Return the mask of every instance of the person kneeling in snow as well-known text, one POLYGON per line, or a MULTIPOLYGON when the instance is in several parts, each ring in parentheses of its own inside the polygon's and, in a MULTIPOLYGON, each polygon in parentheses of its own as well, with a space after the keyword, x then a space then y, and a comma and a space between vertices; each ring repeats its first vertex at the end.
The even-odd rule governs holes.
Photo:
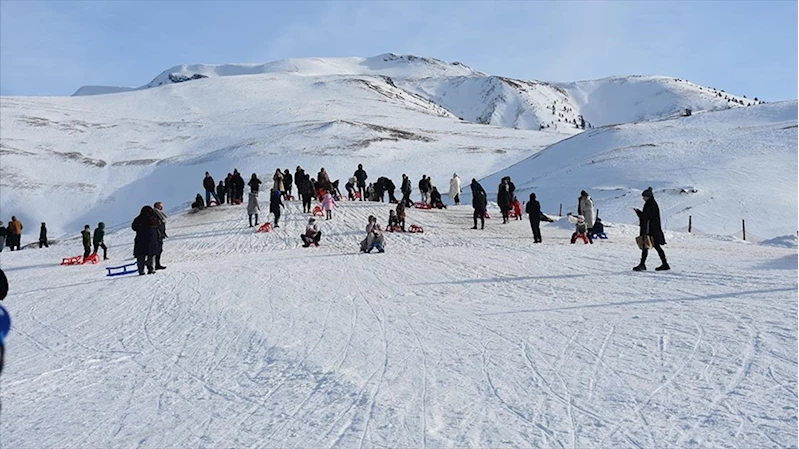
POLYGON ((442 209, 446 209, 446 205, 443 204, 442 197, 440 193, 437 188, 438 187, 433 186, 430 195, 430 203, 433 208, 442 209))
POLYGON ((367 237, 360 243, 361 251, 368 253, 373 249, 377 249, 379 253, 384 253, 384 237, 377 222, 376 217, 370 215, 368 219, 368 223, 366 227, 367 237))
POLYGON ((578 238, 586 238, 589 243, 593 243, 591 235, 587 233, 587 224, 583 216, 579 215, 575 216, 569 213, 568 218, 570 222, 575 224, 575 231, 571 237, 571 243, 574 244, 578 238))
POLYGON ((201 195, 201 194, 198 193, 194 201, 191 206, 193 211, 204 209, 205 205, 204 201, 201 195))
POLYGON ((301 235, 301 238, 304 243, 302 246, 306 248, 313 244, 317 247, 320 247, 319 243, 321 236, 321 231, 319 231, 318 226, 315 219, 311 217, 308 222, 308 224, 306 227, 305 233, 301 235))
POLYGON ((600 218, 598 216, 595 221, 594 225, 592 229, 592 238, 595 239, 599 238, 600 239, 608 239, 608 237, 604 231, 604 227, 600 218))

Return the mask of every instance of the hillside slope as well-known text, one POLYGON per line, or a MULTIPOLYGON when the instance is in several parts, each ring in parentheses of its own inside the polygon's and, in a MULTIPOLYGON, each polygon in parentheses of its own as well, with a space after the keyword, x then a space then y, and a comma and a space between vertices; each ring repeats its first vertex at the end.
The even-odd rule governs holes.
POLYGON ((674 230, 687 228, 690 215, 695 231, 741 236, 741 220, 745 219, 749 238, 764 238, 797 233, 797 101, 789 101, 740 109, 704 113, 678 119, 613 126, 591 130, 556 144, 483 180, 486 189, 495 193, 501 176, 511 176, 517 188, 517 194, 522 201, 534 190, 546 211, 556 212, 561 202, 565 211, 575 211, 580 190, 585 189, 591 194, 602 218, 618 222, 636 222, 632 208, 641 206, 640 192, 651 185, 660 206, 664 227, 674 230))

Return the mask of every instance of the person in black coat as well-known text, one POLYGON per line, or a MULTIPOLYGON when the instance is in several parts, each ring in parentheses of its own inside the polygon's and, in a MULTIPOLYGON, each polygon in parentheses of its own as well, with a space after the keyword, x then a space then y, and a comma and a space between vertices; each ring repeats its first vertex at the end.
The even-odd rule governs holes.
POLYGON ((505 178, 503 178, 501 183, 498 188, 497 202, 500 208, 502 215, 503 223, 509 223, 509 213, 511 202, 511 195, 509 189, 508 180, 505 178))
MULTIPOLYGON (((642 193, 642 197, 645 202, 643 210, 634 209, 639 218, 640 236, 650 236, 654 248, 657 252, 661 260, 662 265, 656 268, 656 271, 665 271, 670 269, 664 252, 661 246, 666 244, 665 237, 661 225, 661 219, 658 205, 653 196, 652 188, 650 186, 642 193)), ((648 254, 648 250, 645 246, 642 250, 641 260, 639 265, 633 268, 634 271, 646 271, 645 262, 648 254)))
POLYGON ((216 188, 217 194, 217 195, 220 199, 220 204, 225 204, 226 200, 226 189, 224 185, 223 181, 219 181, 219 183, 216 188))
POLYGON ((363 168, 362 164, 358 164, 358 169, 355 171, 353 176, 356 178, 358 191, 360 194, 360 200, 364 202, 366 192, 365 191, 366 185, 366 181, 369 177, 363 168))
POLYGON ((224 181, 225 194, 226 200, 227 203, 230 204, 232 200, 232 181, 233 177, 231 173, 228 173, 224 181))
POLYGON ((217 205, 219 205, 220 201, 218 196, 216 192, 216 184, 213 178, 209 173, 210 172, 205 172, 205 176, 203 182, 203 186, 206 192, 206 197, 205 201, 207 206, 210 206, 210 199, 212 195, 215 200, 217 205))
POLYGON ((248 181, 248 185, 251 189, 251 192, 258 194, 260 185, 262 182, 256 177, 258 176, 254 173, 253 173, 249 182, 248 181))
POLYGON ((245 182, 243 178, 237 170, 238 169, 234 169, 232 180, 234 193, 233 198, 239 204, 243 201, 243 197, 245 182))
POLYGON ((39 240, 39 248, 45 247, 49 248, 47 234, 47 230, 45 222, 41 223, 41 224, 39 240))
POLYGON ((279 227, 279 219, 281 215, 280 207, 285 207, 282 201, 282 192, 276 188, 271 191, 270 200, 270 212, 274 214, 275 218, 274 223, 274 227, 277 228, 279 227))
POLYGON ((486 208, 487 206, 487 200, 486 193, 482 186, 473 178, 471 185, 472 195, 472 203, 474 210, 473 218, 474 222, 474 225, 472 229, 477 229, 477 220, 480 219, 481 223, 481 229, 484 229, 486 208))
POLYGON ((284 193, 284 197, 287 201, 292 194, 294 178, 292 176, 289 169, 285 169, 284 174, 284 180, 283 180, 285 192, 284 193))
POLYGON ((541 211, 540 202, 536 200, 536 193, 530 193, 529 200, 526 206, 526 212, 528 216, 534 237, 534 243, 541 243, 540 223, 541 219, 541 211))
POLYGON ((156 272, 153 266, 153 258, 158 253, 159 245, 159 233, 160 220, 151 206, 147 205, 142 208, 139 215, 133 221, 131 227, 136 233, 134 244, 134 250, 133 255, 137 258, 138 275, 144 275, 144 269, 146 265, 148 274, 152 274, 156 272))
POLYGON ((413 206, 413 202, 410 198, 412 191, 412 185, 410 180, 406 174, 403 174, 402 177, 401 192, 403 196, 401 200, 405 207, 409 207, 413 206))
POLYGON ((303 209, 303 213, 311 213, 311 205, 312 199, 314 195, 314 183, 309 179, 309 175, 303 173, 302 183, 298 185, 299 191, 302 201, 303 209))
POLYGON ((6 240, 8 233, 8 229, 4 226, 2 221, 0 221, 0 253, 6 245, 6 240))

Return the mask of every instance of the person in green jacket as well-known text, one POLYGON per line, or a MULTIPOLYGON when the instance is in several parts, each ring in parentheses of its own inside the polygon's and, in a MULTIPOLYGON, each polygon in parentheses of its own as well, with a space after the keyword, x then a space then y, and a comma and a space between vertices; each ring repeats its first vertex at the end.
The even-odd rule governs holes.
POLYGON ((99 222, 98 227, 94 230, 93 243, 94 249, 94 253, 97 253, 98 249, 101 248, 103 249, 103 260, 108 260, 107 253, 107 248, 104 242, 104 237, 105 229, 104 231, 105 226, 103 222, 99 222))
POLYGON ((81 233, 82 235, 82 241, 84 249, 84 253, 83 258, 85 259, 89 257, 91 253, 91 232, 90 227, 87 223, 81 233))

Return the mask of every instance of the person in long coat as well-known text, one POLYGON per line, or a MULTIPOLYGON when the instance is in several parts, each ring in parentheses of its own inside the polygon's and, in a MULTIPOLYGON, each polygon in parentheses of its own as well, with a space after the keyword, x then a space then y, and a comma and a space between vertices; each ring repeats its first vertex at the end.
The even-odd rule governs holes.
POLYGON ((276 169, 276 171, 274 175, 273 176, 274 186, 273 184, 273 189, 277 189, 280 193, 284 191, 284 187, 283 180, 284 179, 283 174, 280 169, 276 169))
POLYGON ((453 200, 455 205, 459 205, 460 203, 461 183, 459 176, 455 173, 450 181, 449 192, 449 197, 453 200))
POLYGON ((144 275, 144 268, 147 267, 147 273, 151 274, 155 273, 155 269, 153 265, 153 260, 155 256, 159 251, 159 230, 161 223, 160 219, 151 206, 147 205, 141 208, 140 214, 133 221, 131 227, 136 233, 134 244, 134 250, 133 254, 137 261, 137 266, 139 275, 144 275))
POLYGON ((541 209, 540 202, 536 200, 536 193, 530 193, 529 200, 526 206, 526 212, 528 216, 534 237, 534 243, 541 243, 540 220, 541 222, 541 209))
MULTIPOLYGON (((665 237, 662 228, 659 207, 653 196, 652 188, 650 187, 642 192, 642 198, 645 202, 643 210, 634 209, 639 218, 640 236, 650 236, 652 241, 653 247, 657 252, 663 264, 654 270, 661 271, 671 270, 661 245, 666 245, 665 237)), ((648 253, 648 249, 645 245, 642 251, 641 260, 639 265, 633 268, 634 271, 646 271, 645 263, 648 253)))
POLYGON ((592 234, 592 230, 595 220, 596 214, 593 200, 585 190, 582 190, 578 202, 577 215, 582 215, 586 223, 588 235, 592 234))
POLYGON ((500 208, 504 224, 509 222, 509 213, 511 202, 511 194, 509 190, 509 185, 507 179, 504 177, 501 183, 498 188, 497 201, 498 205, 500 208))

